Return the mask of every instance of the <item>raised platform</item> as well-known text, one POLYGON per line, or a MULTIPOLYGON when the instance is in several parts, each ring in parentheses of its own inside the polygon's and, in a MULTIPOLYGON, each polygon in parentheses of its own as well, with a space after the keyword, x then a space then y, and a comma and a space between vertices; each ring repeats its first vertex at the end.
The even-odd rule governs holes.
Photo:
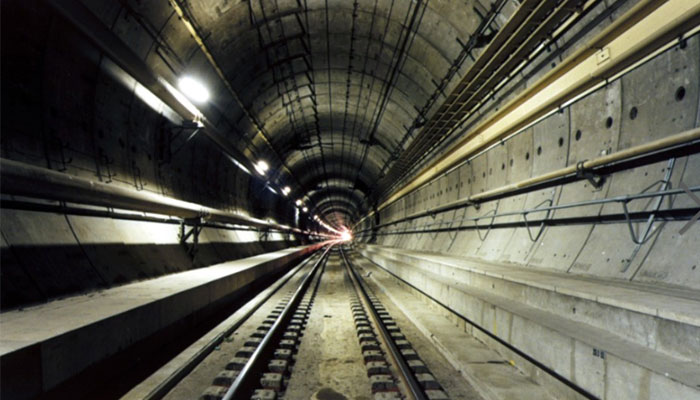
MULTIPOLYGON (((604 398, 629 398, 630 393, 648 393, 651 398, 677 398, 700 399, 697 378, 700 374, 700 292, 680 288, 662 287, 526 269, 520 266, 485 262, 475 259, 460 258, 379 246, 366 246, 360 249, 362 254, 421 291, 536 359, 597 396, 604 398), (647 381, 649 387, 645 388, 639 383, 647 381)), ((488 342, 488 335, 476 335, 488 342)))
POLYGON ((211 313, 217 307, 233 301, 247 286, 259 279, 281 271, 292 263, 311 253, 317 246, 292 248, 161 277, 90 294, 72 297, 25 309, 0 314, 0 366, 2 385, 0 396, 4 399, 17 399, 32 398, 59 387, 89 368, 146 339, 175 326, 183 320, 194 321, 211 313))

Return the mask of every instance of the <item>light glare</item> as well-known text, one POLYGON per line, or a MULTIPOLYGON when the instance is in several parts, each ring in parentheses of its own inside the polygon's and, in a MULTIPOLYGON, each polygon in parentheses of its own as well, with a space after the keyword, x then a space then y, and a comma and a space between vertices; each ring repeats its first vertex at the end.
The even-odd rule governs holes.
POLYGON ((258 173, 262 175, 265 175, 266 172, 269 168, 269 166, 265 161, 261 160, 256 163, 255 168, 258 173))
POLYGON ((189 76, 185 76, 179 80, 179 88, 185 96, 194 102, 200 104, 205 102, 209 99, 210 95, 208 89, 201 83, 197 80, 189 76))
POLYGON ((301 206, 302 204, 303 203, 301 199, 297 199, 299 200, 296 200, 296 204, 297 206, 301 206))
POLYGON ((303 207, 302 211, 304 212, 308 212, 308 208, 307 207, 303 207))

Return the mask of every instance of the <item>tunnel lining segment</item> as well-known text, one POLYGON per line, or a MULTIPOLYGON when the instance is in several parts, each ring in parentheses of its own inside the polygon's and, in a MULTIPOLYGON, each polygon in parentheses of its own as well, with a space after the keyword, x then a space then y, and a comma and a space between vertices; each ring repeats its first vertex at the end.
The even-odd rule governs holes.
POLYGON ((559 104, 572 99, 594 86, 606 83, 610 77, 619 73, 661 47, 696 27, 700 16, 700 5, 694 5, 677 0, 660 5, 649 2, 640 3, 622 18, 616 21, 580 50, 572 55, 529 89, 503 107, 493 116, 479 125, 464 139, 457 143, 443 156, 426 167, 413 178, 389 196, 379 205, 378 210, 382 210, 400 198, 436 177, 477 151, 492 144, 514 132, 540 117, 559 104), (599 64, 597 57, 598 48, 611 48, 614 56, 599 64))

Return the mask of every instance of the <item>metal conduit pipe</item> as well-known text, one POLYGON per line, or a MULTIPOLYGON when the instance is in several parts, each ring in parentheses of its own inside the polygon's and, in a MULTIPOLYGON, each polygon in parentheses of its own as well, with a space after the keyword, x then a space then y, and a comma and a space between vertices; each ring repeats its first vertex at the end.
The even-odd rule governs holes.
POLYGON ((658 151, 700 140, 700 128, 696 128, 626 149, 577 164, 572 165, 518 182, 469 196, 443 205, 438 207, 415 213, 399 219, 382 224, 381 227, 429 215, 445 212, 490 200, 496 197, 506 197, 510 194, 519 193, 529 188, 537 188, 544 183, 569 176, 574 176, 580 171, 590 170, 617 162, 629 160, 637 157, 649 155, 658 151))
POLYGON ((478 151, 500 140, 547 113, 629 67, 685 32, 697 27, 700 22, 700 4, 681 0, 647 0, 639 3, 579 50, 571 55, 527 90, 501 107, 499 111, 473 129, 444 154, 419 171, 411 180, 385 198, 377 208, 382 210, 400 198, 428 182, 478 151), (601 56, 605 61, 599 63, 601 56))
POLYGON ((4 194, 101 206, 176 216, 184 219, 201 218, 207 221, 242 225, 263 228, 270 228, 301 233, 299 229, 288 226, 212 208, 144 191, 138 191, 94 181, 39 167, 33 166, 16 161, 0 158, 0 193, 4 194))
MULTIPOLYGON (((183 104, 174 94, 165 80, 155 74, 147 64, 142 60, 117 36, 107 27, 84 5, 76 0, 53 0, 48 3, 62 16, 70 22, 122 69, 152 93, 161 101, 185 120, 196 120, 200 118, 198 114, 183 104)), ((203 132, 229 157, 237 164, 245 166, 250 174, 254 169, 254 164, 232 144, 230 140, 205 118, 202 122, 204 126, 203 132)))

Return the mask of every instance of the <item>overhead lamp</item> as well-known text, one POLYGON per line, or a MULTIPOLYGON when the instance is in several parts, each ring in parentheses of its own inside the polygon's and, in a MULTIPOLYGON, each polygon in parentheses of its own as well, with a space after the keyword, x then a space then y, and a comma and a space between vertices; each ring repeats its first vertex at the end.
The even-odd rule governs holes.
POLYGON ((303 203, 301 199, 297 199, 295 203, 297 206, 301 206, 303 203))
POLYGON ((282 188, 282 192, 284 196, 286 196, 291 192, 291 188, 288 186, 284 186, 286 187, 282 188))
POLYGON ((308 207, 303 207, 302 210, 304 212, 308 212, 308 207))
POLYGON ((269 169, 269 165, 264 161, 263 160, 259 160, 255 165, 255 168, 258 173, 262 175, 265 175, 266 171, 269 169))
POLYGON ((194 102, 200 104, 205 102, 210 99, 210 94, 207 88, 199 81, 189 76, 185 76, 180 79, 178 83, 179 88, 182 93, 189 99, 194 102))

